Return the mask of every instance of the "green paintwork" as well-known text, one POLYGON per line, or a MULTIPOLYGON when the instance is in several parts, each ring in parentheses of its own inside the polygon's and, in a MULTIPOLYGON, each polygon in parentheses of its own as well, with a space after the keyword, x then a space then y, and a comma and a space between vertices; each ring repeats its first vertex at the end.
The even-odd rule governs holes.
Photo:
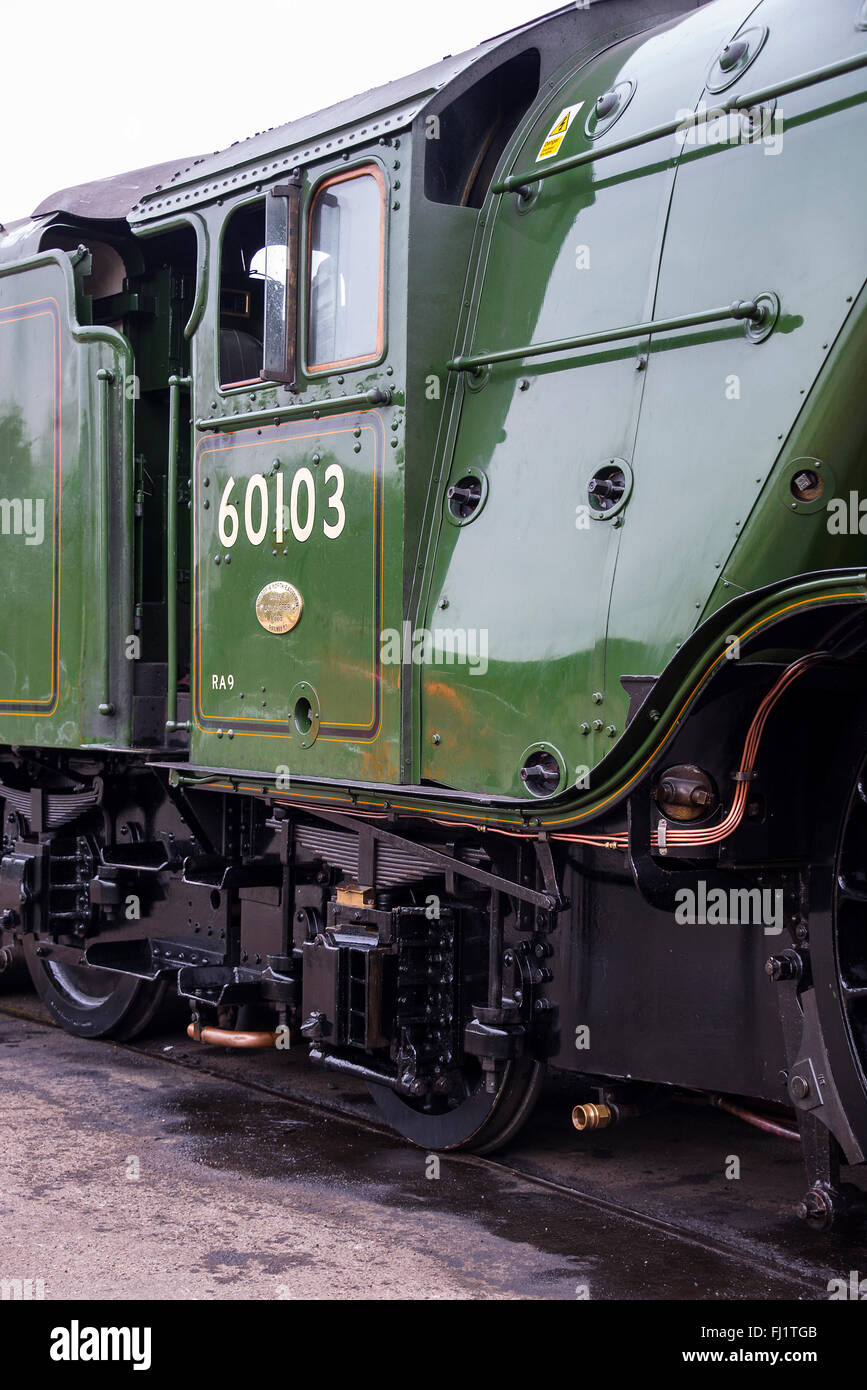
MULTIPOLYGON (((83 269, 61 251, 16 264, 0 246, 0 308, 53 295, 63 356, 63 482, 56 712, 50 715, 0 713, 0 738, 9 743, 126 746, 132 739, 132 676, 123 641, 140 630, 146 662, 166 663, 166 634, 177 631, 180 692, 191 683, 189 760, 195 776, 231 771, 235 784, 273 786, 300 799, 400 807, 498 824, 584 825, 621 802, 631 780, 662 747, 733 634, 769 631, 790 606, 864 602, 867 540, 829 531, 826 501, 862 485, 867 408, 858 373, 865 346, 864 69, 790 91, 778 101, 783 147, 637 138, 683 114, 787 81, 864 51, 850 0, 803 8, 788 0, 718 0, 669 25, 597 48, 562 42, 558 64, 509 139, 481 208, 432 202, 424 195, 431 120, 483 70, 581 22, 565 12, 402 83, 192 166, 129 213, 132 290, 153 303, 124 329, 90 328, 83 269), (299 394, 266 383, 225 390, 218 383, 220 247, 229 216, 302 168, 302 226, 320 180, 375 160, 386 184, 384 351, 377 362, 305 376, 302 284, 299 394), (762 294, 777 295, 781 311, 770 335, 755 343, 742 322, 710 322, 494 362, 475 378, 448 363, 715 311, 762 294), (381 629, 484 630, 488 664, 382 664, 381 629), (767 25, 769 38, 748 70, 724 93, 712 98, 704 85, 716 53, 745 25, 767 25), (111 588, 107 684, 114 713, 105 716, 105 564, 100 549, 99 389, 107 393, 111 588), (529 797, 518 771, 535 748, 555 750, 567 789, 587 767, 590 783, 547 804, 529 797), (287 506, 298 470, 310 470, 316 509, 310 536, 274 536, 278 476, 287 506), (282 579, 302 593, 303 617, 289 633, 268 633, 255 618, 257 594, 282 579), (593 146, 584 122, 602 91, 633 81, 630 103, 597 144, 625 146, 603 160, 582 159, 593 146), (615 516, 586 516, 587 481, 610 460, 622 460, 630 491, 615 516), (484 507, 460 527, 448 515, 446 489, 469 473, 485 483, 484 507), (560 111, 582 102, 544 179, 518 196, 560 111), (803 459, 819 460, 827 491, 817 503, 793 503, 790 479, 803 459), (170 376, 190 375, 179 401, 178 474, 167 504, 170 376), (652 704, 628 727, 623 675, 659 676, 652 704), (190 243, 181 286, 149 251, 185 230, 190 243), (231 547, 219 541, 218 516, 230 477, 241 526, 231 547), (269 498, 268 531, 253 545, 245 532, 244 498, 253 477, 251 525, 258 532, 261 486, 269 498), (294 726, 294 703, 306 691, 319 718, 311 734, 294 726), (342 470, 345 526, 329 538, 322 523, 335 521, 336 468, 342 470), (164 556, 168 514, 179 523, 174 566, 164 556), (133 403, 122 386, 135 369, 142 397, 133 403)), ((48 489, 52 419, 43 370, 48 321, 0 327, 0 498, 48 489)), ((0 668, 14 700, 51 694, 47 550, 0 536, 14 551, 0 668)))
POLYGON ((400 484, 380 411, 368 411, 201 439, 196 450, 194 470, 194 567, 199 577, 193 624, 200 639, 193 657, 194 760, 237 767, 278 768, 379 781, 397 780, 399 719, 397 679, 378 680, 380 627, 400 625, 400 548, 395 543, 394 517, 400 517, 400 484), (255 616, 256 597, 266 585, 281 579, 295 585, 303 600, 302 616, 291 632, 278 634, 263 629, 255 616), (305 681, 316 691, 322 727, 315 742, 306 748, 294 726, 294 687, 305 681), (237 542, 229 549, 219 543, 218 510, 230 478, 236 481, 230 496, 240 512, 237 542), (274 535, 278 484, 283 484, 283 508, 290 509, 293 477, 303 477, 298 494, 299 540, 286 525, 281 541, 274 535), (261 496, 263 487, 268 499, 267 531, 260 545, 250 544, 243 525, 248 479, 257 474, 266 481, 250 494, 254 535, 262 531, 261 496), (337 468, 343 470, 340 503, 346 518, 340 534, 330 539, 323 528, 340 526, 337 468), (235 743, 229 756, 219 742, 224 736, 235 743))
MULTIPOLYGON (((529 213, 513 194, 494 200, 467 351, 472 354, 640 321, 642 317, 667 318, 772 290, 784 305, 780 323, 766 343, 753 344, 739 326, 657 337, 614 351, 496 366, 481 392, 465 391, 452 479, 471 461, 488 470, 492 493, 478 522, 458 532, 443 526, 430 581, 429 624, 444 596, 456 626, 488 626, 494 661, 487 678, 457 677, 446 691, 435 673, 425 672, 423 771, 442 782, 517 794, 521 757, 533 741, 554 743, 569 769, 597 764, 607 751, 609 725, 622 734, 628 701, 619 676, 661 673, 692 632, 730 564, 747 564, 737 540, 765 486, 773 488, 783 534, 771 549, 760 529, 749 564, 754 587, 800 571, 867 561, 864 540, 828 537, 825 510, 793 515, 786 459, 814 453, 814 446, 781 451, 823 368, 833 380, 833 345, 864 283, 865 184, 849 177, 863 147, 863 73, 836 79, 832 110, 816 88, 786 97, 783 150, 773 155, 763 145, 687 146, 678 160, 673 140, 570 171, 546 182, 529 213), (606 458, 627 458, 635 474, 632 494, 618 518, 574 528, 586 481, 606 458), (589 248, 590 269, 576 270, 576 249, 589 248), (596 720, 605 727, 584 737, 579 725, 596 720), (726 387, 738 377, 739 400, 726 387)), ((670 63, 660 63, 658 40, 628 41, 564 84, 514 156, 515 168, 527 170, 559 110, 627 79, 637 82, 636 94, 614 131, 620 140, 695 106, 710 59, 746 16, 746 6, 713 6, 679 25, 670 63)), ((861 47, 845 3, 813 12, 809 25, 786 29, 783 0, 767 0, 760 10, 773 36, 744 79, 754 88, 861 47)), ((857 484, 863 458, 864 406, 849 397, 844 432, 824 445, 841 488, 857 484)), ((580 114, 566 139, 576 153, 587 143, 580 114)))
POLYGON ((44 503, 44 539, 30 546, 24 534, 14 534, 15 518, 0 539, 5 556, 0 699, 0 741, 50 747, 129 744, 130 674, 123 653, 123 637, 132 628, 130 535, 132 434, 130 411, 123 387, 132 369, 131 352, 119 332, 79 325, 75 313, 75 276, 88 273, 87 259, 73 267, 68 257, 49 252, 11 268, 0 267, 0 497, 44 503), (106 487, 112 543, 108 557, 100 550, 101 452, 99 437, 102 396, 108 386, 106 453, 112 471, 106 487), (110 593, 109 686, 115 713, 99 714, 105 686, 104 598, 110 593), (110 566, 110 588, 104 581, 110 566), (102 385, 99 372, 109 373, 102 385))

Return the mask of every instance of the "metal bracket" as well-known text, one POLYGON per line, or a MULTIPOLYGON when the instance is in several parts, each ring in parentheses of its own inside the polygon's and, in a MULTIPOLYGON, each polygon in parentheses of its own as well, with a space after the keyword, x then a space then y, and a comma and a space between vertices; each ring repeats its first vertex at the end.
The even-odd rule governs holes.
POLYGON ((808 1115, 822 1123, 839 1144, 849 1164, 863 1163, 865 1156, 851 1128, 835 1085, 821 1030, 814 987, 804 989, 799 997, 797 979, 779 981, 778 1004, 789 1068, 787 1080, 788 1096, 798 1115, 799 1123, 808 1115))
POLYGON ((566 906, 566 901, 560 889, 558 881, 549 839, 544 835, 539 835, 534 842, 534 847, 538 864, 543 877, 546 891, 556 900, 556 905, 551 911, 557 911, 566 906))

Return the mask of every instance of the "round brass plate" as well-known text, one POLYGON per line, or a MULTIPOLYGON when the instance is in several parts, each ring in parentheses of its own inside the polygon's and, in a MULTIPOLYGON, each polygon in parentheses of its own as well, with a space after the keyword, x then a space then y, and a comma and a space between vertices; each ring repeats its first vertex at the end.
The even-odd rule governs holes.
POLYGON ((255 607, 258 620, 265 630, 277 634, 282 634, 294 629, 302 614, 303 602, 301 594, 292 584, 286 581, 275 581, 265 586, 257 596, 255 607))

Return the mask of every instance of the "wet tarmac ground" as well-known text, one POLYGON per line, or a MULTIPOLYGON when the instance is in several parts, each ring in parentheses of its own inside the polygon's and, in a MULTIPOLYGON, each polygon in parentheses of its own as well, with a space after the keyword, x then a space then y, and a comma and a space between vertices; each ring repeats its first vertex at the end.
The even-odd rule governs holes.
POLYGON ((766 1135, 717 1110, 678 1103, 596 1135, 580 1136, 569 1123, 575 1086, 552 1079, 530 1123, 509 1147, 492 1157, 430 1156, 385 1132, 364 1085, 312 1067, 303 1052, 239 1053, 187 1040, 180 1018, 163 1020, 157 1033, 128 1046, 72 1038, 51 1025, 33 993, 0 993, 0 1278, 44 1279, 47 1298, 292 1299, 303 1298, 827 1300, 829 1281, 867 1267, 866 1229, 831 1235, 804 1229, 791 1212, 806 1186, 797 1144, 766 1135))

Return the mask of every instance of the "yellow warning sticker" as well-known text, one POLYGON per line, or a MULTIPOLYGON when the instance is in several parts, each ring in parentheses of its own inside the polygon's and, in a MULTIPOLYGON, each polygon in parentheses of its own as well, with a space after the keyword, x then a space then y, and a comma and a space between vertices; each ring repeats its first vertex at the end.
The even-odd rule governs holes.
POLYGON ((548 133, 537 156, 536 162, 552 157, 557 154, 575 116, 584 104, 582 101, 563 109, 558 116, 548 133))

